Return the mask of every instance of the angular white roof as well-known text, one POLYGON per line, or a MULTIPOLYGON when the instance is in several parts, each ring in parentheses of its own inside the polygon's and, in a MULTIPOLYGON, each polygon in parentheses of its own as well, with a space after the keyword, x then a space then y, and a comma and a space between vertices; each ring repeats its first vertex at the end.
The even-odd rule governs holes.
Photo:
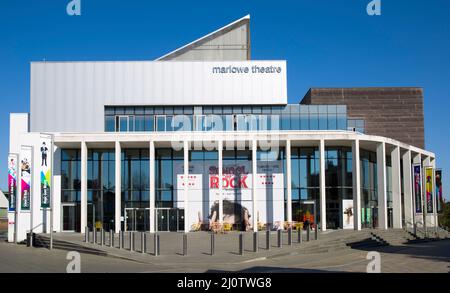
POLYGON ((178 61, 239 61, 250 60, 250 30, 249 26, 250 22, 250 14, 243 17, 223 27, 200 38, 156 59, 156 61, 167 61, 171 60, 178 61))

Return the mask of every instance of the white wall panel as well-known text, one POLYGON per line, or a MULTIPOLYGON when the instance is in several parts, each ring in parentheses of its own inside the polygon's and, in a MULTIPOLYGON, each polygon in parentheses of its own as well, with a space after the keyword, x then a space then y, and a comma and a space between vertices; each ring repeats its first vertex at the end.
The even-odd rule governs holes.
POLYGON ((32 63, 31 74, 31 131, 74 132, 102 132, 104 128, 104 105, 205 105, 250 104, 287 104, 286 61, 199 62, 168 62, 40 62, 32 63), (249 67, 250 73, 212 73, 215 66, 224 67, 230 66, 249 67), (251 68, 251 66, 275 66, 283 68, 281 73, 251 73, 251 68))

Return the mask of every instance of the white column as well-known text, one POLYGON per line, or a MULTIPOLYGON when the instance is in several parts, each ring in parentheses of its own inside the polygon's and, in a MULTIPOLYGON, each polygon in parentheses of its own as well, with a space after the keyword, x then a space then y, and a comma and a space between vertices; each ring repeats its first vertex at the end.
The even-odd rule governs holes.
POLYGON ((432 193, 433 207, 433 214, 434 222, 433 220, 434 227, 437 227, 438 225, 438 218, 437 203, 436 184, 436 160, 435 158, 431 158, 431 166, 432 166, 434 171, 433 174, 433 189, 432 193))
POLYGON ((223 225, 223 191, 222 193, 223 187, 223 141, 219 139, 218 144, 218 171, 219 183, 218 187, 219 201, 219 223, 223 225))
POLYGON ((121 209, 122 211, 121 200, 121 146, 119 141, 116 141, 115 144, 115 233, 119 233, 121 229, 121 209))
POLYGON ((428 212, 427 194, 426 191, 426 168, 431 166, 430 157, 426 156, 424 162, 423 160, 422 180, 422 186, 423 192, 422 190, 423 206, 424 219, 427 229, 431 226, 430 216, 428 212))
POLYGON ((378 218, 379 228, 386 230, 387 228, 387 197, 386 174, 386 156, 385 143, 383 142, 377 145, 377 170, 378 192, 378 218))
POLYGON ((54 144, 53 163, 53 180, 52 207, 53 227, 53 231, 61 232, 61 174, 61 148, 54 144))
POLYGON ((80 223, 81 227, 81 233, 85 233, 85 228, 87 225, 87 203, 88 199, 87 192, 87 178, 88 174, 87 165, 87 161, 88 151, 87 146, 85 141, 82 141, 81 144, 81 208, 80 206, 81 219, 80 223))
POLYGON ((189 166, 189 145, 188 141, 184 141, 184 232, 187 233, 190 231, 189 221, 188 200, 188 186, 189 166))
POLYGON ((401 193, 401 171, 400 166, 401 162, 400 157, 400 147, 396 146, 391 152, 392 174, 392 187, 393 221, 393 228, 398 229, 402 229, 402 216, 401 193))
POLYGON ((361 193, 360 170, 360 157, 359 140, 357 139, 352 142, 352 170, 353 192, 354 218, 354 230, 361 230, 361 193))
POLYGON ((412 172, 411 155, 411 151, 409 150, 403 154, 403 176, 404 184, 403 182, 404 188, 404 203, 405 219, 405 223, 407 227, 412 228, 414 221, 414 207, 413 202, 414 198, 413 191, 412 172))
POLYGON ((321 227, 322 231, 326 231, 326 196, 325 179, 326 181, 325 172, 325 141, 322 139, 320 142, 319 148, 320 152, 320 203, 321 223, 321 227))
POLYGON ((286 174, 287 194, 287 209, 286 207, 287 213, 287 220, 290 224, 292 221, 292 196, 291 175, 292 177, 291 170, 291 141, 287 139, 286 144, 286 174))
MULTIPOLYGON (((155 202, 156 198, 155 185, 155 151, 154 142, 150 140, 149 149, 149 168, 150 166, 149 175, 150 179, 149 186, 149 202, 150 200, 149 207, 150 207, 149 214, 149 223, 150 233, 154 233, 155 231, 155 202)), ((186 220, 186 214, 185 216, 185 222, 186 220)))
POLYGON ((257 206, 257 196, 256 187, 257 167, 257 143, 255 139, 253 139, 252 142, 252 193, 253 213, 252 218, 253 228, 254 232, 258 232, 258 224, 257 217, 258 213, 257 206))

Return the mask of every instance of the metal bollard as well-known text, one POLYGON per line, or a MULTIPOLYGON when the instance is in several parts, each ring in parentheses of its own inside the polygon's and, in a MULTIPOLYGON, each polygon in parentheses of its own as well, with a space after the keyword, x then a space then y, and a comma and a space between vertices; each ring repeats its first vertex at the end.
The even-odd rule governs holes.
POLYGON ((144 232, 144 253, 147 253, 147 233, 144 232))
POLYGON ((292 228, 288 228, 288 245, 291 246, 292 246, 292 228))
POLYGON ((114 232, 111 228, 110 230, 109 243, 109 245, 110 247, 114 247, 114 232))
POLYGON ((302 229, 298 228, 297 232, 298 230, 298 243, 300 243, 301 245, 302 241, 302 229))
POLYGON ((308 224, 307 229, 307 242, 311 241, 310 240, 310 227, 308 224))
POLYGON ((97 236, 97 228, 94 228, 93 231, 93 244, 97 244, 97 238, 96 240, 97 236))
POLYGON ((254 232, 253 235, 253 252, 258 252, 259 245, 258 244, 258 232, 254 232))
POLYGON ((267 230, 266 233, 266 250, 270 250, 270 235, 271 237, 270 233, 270 230, 267 230))
POLYGON ((188 246, 187 248, 188 242, 187 233, 184 233, 183 236, 183 256, 187 256, 188 252, 188 246))
POLYGON ((154 255, 157 256, 158 256, 160 252, 159 245, 160 244, 159 240, 159 236, 156 232, 154 235, 154 255))
POLYGON ((211 255, 214 255, 215 251, 215 233, 211 233, 211 255))
POLYGON ((241 233, 239 235, 239 254, 242 255, 244 254, 244 235, 245 234, 241 233))
POLYGON ((124 245, 123 232, 124 231, 119 231, 119 249, 122 249, 124 245))
POLYGON ((90 235, 89 227, 86 226, 85 229, 85 242, 88 243, 90 242, 90 237, 89 233, 90 235))
POLYGON ((104 244, 104 230, 102 227, 100 230, 100 245, 103 246, 104 244))
POLYGON ((282 230, 280 229, 278 230, 277 231, 277 235, 278 247, 281 248, 282 246, 282 230))
POLYGON ((131 230, 129 233, 129 249, 130 251, 134 251, 134 234, 131 230))
POLYGON ((141 233, 141 253, 144 254, 145 252, 145 241, 144 236, 145 238, 144 234, 146 233, 142 232, 141 233))
POLYGON ((316 224, 315 229, 315 240, 318 240, 318 227, 316 224))

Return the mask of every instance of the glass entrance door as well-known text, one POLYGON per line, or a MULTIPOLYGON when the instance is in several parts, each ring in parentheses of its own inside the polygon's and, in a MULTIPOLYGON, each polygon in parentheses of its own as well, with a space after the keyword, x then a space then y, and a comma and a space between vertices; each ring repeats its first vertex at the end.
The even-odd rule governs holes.
POLYGON ((184 210, 180 209, 160 208, 156 210, 156 223, 157 231, 171 231, 169 232, 184 231, 184 210))
POLYGON ((62 207, 62 231, 65 232, 75 232, 80 231, 80 206, 76 204, 63 204, 62 207))
POLYGON ((125 215, 125 231, 138 231, 142 232, 149 231, 149 210, 148 208, 144 209, 140 208, 126 208, 124 213, 125 215))

